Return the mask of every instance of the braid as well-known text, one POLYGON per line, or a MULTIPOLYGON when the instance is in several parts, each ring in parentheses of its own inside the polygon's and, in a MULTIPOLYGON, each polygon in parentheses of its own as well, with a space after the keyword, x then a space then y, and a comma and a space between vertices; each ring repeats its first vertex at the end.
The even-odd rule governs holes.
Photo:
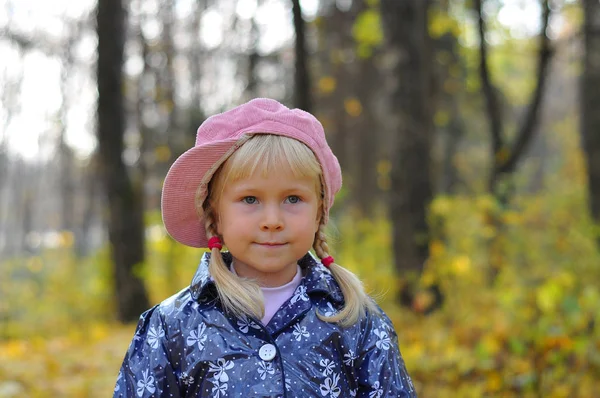
MULTIPOLYGON (((344 327, 352 325, 364 317, 367 311, 374 313, 378 313, 377 307, 370 297, 365 292, 362 283, 353 273, 334 262, 328 266, 333 277, 337 281, 345 301, 343 308, 335 315, 328 317, 318 314, 319 318, 328 322, 337 322, 344 327)), ((325 232, 325 225, 321 223, 315 236, 313 248, 320 259, 326 258, 330 255, 325 232)))
MULTIPOLYGON (((232 312, 235 316, 250 315, 260 320, 264 315, 264 308, 261 290, 258 285, 250 281, 244 280, 238 277, 230 271, 221 254, 220 249, 215 247, 211 251, 211 256, 209 264, 209 272, 217 288, 219 298, 225 310, 232 312)), ((207 237, 218 236, 216 225, 215 215, 212 207, 205 202, 204 209, 205 228, 207 237)))
POLYGON ((208 206, 207 207, 204 211, 205 227, 207 238, 210 238, 214 236, 218 236, 218 234, 216 228, 216 223, 212 209, 212 207, 208 206))
POLYGON ((313 244, 313 247, 318 257, 322 259, 329 256, 329 248, 326 239, 327 239, 326 235, 324 231, 325 225, 321 223, 315 236, 315 240, 313 244))

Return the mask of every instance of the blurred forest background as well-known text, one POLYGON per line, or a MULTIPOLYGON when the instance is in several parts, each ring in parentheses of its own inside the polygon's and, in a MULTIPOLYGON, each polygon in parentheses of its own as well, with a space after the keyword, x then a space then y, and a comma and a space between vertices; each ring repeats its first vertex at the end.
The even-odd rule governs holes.
POLYGON ((196 129, 205 117, 260 95, 311 111, 320 119, 344 171, 344 187, 334 206, 331 231, 336 259, 361 277, 395 323, 405 360, 421 397, 594 397, 600 390, 600 78, 600 1, 594 0, 90 0, 2 0, 0 14, 0 397, 109 397, 140 312, 189 285, 201 252, 177 244, 165 234, 160 217, 161 182, 174 158, 193 145, 196 129))

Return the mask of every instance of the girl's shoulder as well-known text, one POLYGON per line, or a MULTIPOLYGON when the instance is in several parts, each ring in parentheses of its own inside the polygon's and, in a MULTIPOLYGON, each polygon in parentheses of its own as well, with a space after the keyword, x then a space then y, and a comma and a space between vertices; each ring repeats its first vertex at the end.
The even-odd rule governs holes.
POLYGON ((358 325, 360 329, 359 333, 363 336, 387 336, 390 338, 397 338, 397 334, 392 322, 385 312, 377 304, 376 306, 377 312, 371 311, 367 311, 365 317, 358 322, 358 325))
POLYGON ((172 324, 180 324, 191 317, 193 318, 201 316, 205 311, 214 307, 212 300, 197 300, 191 291, 190 287, 187 287, 156 305, 143 313, 140 317, 140 323, 144 321, 150 321, 151 318, 155 318, 154 322, 162 323, 165 328, 169 327, 172 324))

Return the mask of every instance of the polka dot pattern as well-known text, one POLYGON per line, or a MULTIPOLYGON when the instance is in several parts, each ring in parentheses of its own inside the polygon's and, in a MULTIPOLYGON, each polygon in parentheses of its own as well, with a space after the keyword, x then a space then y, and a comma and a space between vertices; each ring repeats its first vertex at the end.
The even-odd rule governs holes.
POLYGON ((332 315, 343 305, 342 296, 335 281, 323 266, 308 255, 299 262, 305 274, 295 293, 275 314, 266 327, 251 317, 237 318, 223 312, 220 306, 207 270, 207 257, 203 258, 191 286, 142 314, 132 341, 117 378, 114 397, 350 397, 357 396, 373 398, 390 397, 417 397, 399 351, 396 333, 385 313, 371 314, 353 326, 346 328, 320 320, 316 312, 332 315))

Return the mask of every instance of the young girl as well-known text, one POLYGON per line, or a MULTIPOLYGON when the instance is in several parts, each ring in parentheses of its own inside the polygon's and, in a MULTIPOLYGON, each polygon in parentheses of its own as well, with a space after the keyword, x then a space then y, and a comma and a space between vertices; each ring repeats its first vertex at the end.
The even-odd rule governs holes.
POLYGON ((417 397, 399 351, 396 334, 389 319, 365 292, 356 276, 336 263, 330 255, 324 231, 335 195, 341 187, 341 172, 338 162, 326 142, 322 125, 310 114, 297 109, 290 110, 273 99, 257 99, 208 119, 199 127, 195 146, 176 160, 165 179, 162 198, 163 221, 170 236, 185 245, 211 249, 203 257, 190 286, 143 314, 118 376, 113 397, 417 397), (312 246, 318 259, 308 253, 312 246))

